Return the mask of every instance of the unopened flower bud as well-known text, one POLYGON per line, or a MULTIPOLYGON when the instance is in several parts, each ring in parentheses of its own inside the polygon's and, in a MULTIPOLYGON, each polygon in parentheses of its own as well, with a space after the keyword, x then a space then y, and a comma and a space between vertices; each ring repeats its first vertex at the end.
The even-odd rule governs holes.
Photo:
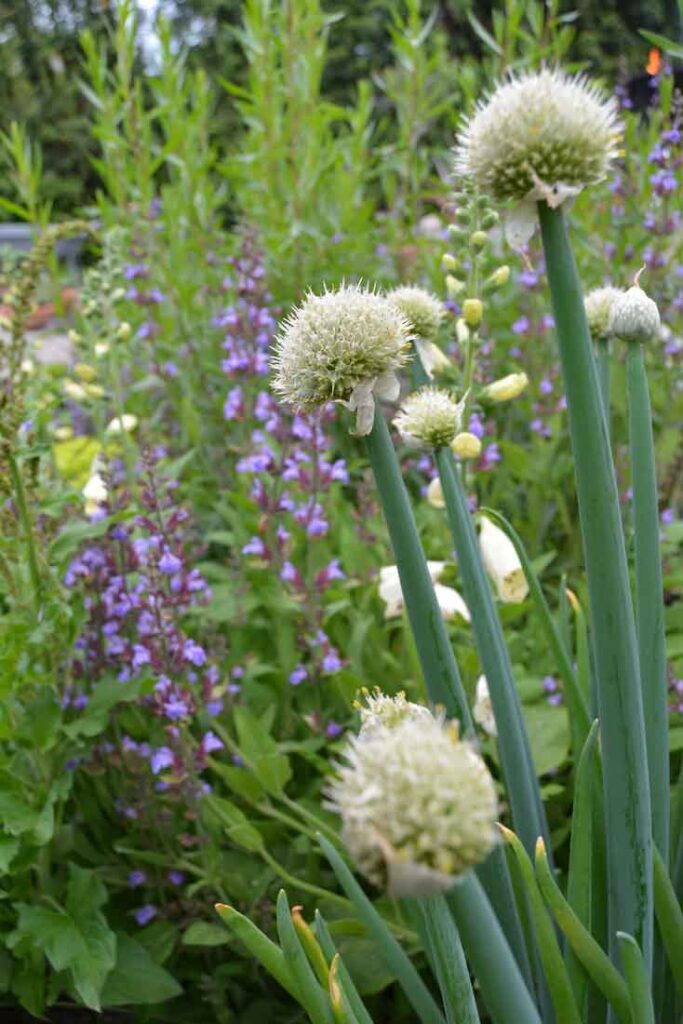
POLYGON ((486 284, 492 287, 501 287, 507 284, 510 278, 510 267, 507 265, 502 265, 495 270, 488 278, 486 284))
POLYGON ((484 230, 488 231, 497 224, 500 218, 498 212, 490 208, 483 216, 481 220, 481 225, 484 230))
POLYGON ((407 397, 393 423, 405 441, 418 447, 439 448, 450 444, 460 428, 462 415, 462 404, 458 403, 444 390, 434 387, 425 387, 407 397))
POLYGON ((472 247, 476 249, 481 249, 488 243, 489 239, 488 234, 482 230, 478 230, 471 234, 469 241, 472 247))
POLYGON ((486 386, 482 391, 480 396, 482 401, 488 401, 496 403, 509 401, 518 397, 525 390, 528 385, 529 381, 527 374, 523 372, 519 372, 510 374, 486 386))
POLYGON ((458 242, 462 242, 466 237, 466 232, 457 224, 450 224, 448 227, 448 231, 450 238, 454 241, 458 242))
POLYGON ((481 440, 474 434, 469 432, 460 432, 453 440, 450 447, 454 454, 459 458, 463 460, 470 460, 478 458, 481 454, 482 448, 481 440))
POLYGON ((87 364, 78 361, 73 368, 75 374, 81 381, 92 382, 97 377, 97 371, 92 367, 87 364))
POLYGON ((443 509, 445 506, 445 502, 441 482, 439 477, 435 477, 428 486, 426 492, 426 497, 429 504, 433 507, 439 509, 443 509))
POLYGON ((454 298, 465 288, 465 282, 457 278, 450 274, 447 274, 445 278, 445 282, 449 297, 454 298))
POLYGON ((464 319, 461 316, 456 322, 456 338, 459 345, 463 346, 467 344, 470 338, 470 330, 464 319))
POLYGON ((408 322, 412 334, 422 339, 431 340, 435 337, 445 314, 444 304, 434 295, 422 288, 413 286, 403 286, 394 289, 387 294, 387 298, 399 311, 408 322))
POLYGON ((465 300, 462 306, 462 314, 465 321, 468 326, 475 329, 480 325, 483 314, 483 304, 480 299, 475 298, 471 298, 465 300))
POLYGON ((636 278, 636 283, 618 298, 614 302, 611 309, 609 321, 610 332, 615 336, 627 342, 643 343, 651 341, 658 336, 661 328, 661 322, 657 304, 640 288, 636 278))
POLYGON ((117 338, 120 340, 125 341, 129 339, 131 335, 132 331, 132 327, 129 323, 124 321, 120 323, 116 333, 117 338))
POLYGON ((458 262, 454 255, 450 253, 445 253, 442 257, 441 262, 442 268, 447 271, 455 271, 458 266, 458 262))
POLYGON ((594 289, 585 296, 584 303, 587 321, 593 341, 601 340, 605 341, 611 336, 610 323, 610 316, 614 302, 624 294, 621 289, 609 286, 601 288, 594 289))

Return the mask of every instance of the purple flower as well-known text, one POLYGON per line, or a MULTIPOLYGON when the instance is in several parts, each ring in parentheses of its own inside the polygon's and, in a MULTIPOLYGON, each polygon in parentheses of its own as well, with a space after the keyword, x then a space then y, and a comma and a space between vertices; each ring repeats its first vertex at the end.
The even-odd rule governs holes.
POLYGON ((128 876, 128 885, 132 888, 136 888, 142 886, 147 882, 147 875, 145 871, 137 869, 130 872, 128 876))
POLYGON ((158 565, 161 572, 168 575, 172 575, 180 571, 182 567, 182 563, 180 559, 171 552, 168 548, 165 548, 163 553, 159 561, 158 565))
POLYGON ((167 878, 170 883, 175 886, 179 886, 183 884, 185 877, 183 873, 177 870, 172 869, 168 871, 167 878))
POLYGON ((138 925, 142 927, 146 925, 157 916, 158 910, 153 904, 146 904, 136 910, 134 915, 138 925))
POLYGON ((178 696, 173 696, 163 704, 164 715, 170 720, 175 721, 181 719, 189 715, 189 707, 185 700, 178 696))
POLYGON ((523 335, 529 332, 531 324, 528 317, 522 315, 512 326, 512 332, 518 335, 523 335))
POLYGON ((325 731, 328 738, 333 739, 338 737, 343 731, 343 727, 338 723, 332 720, 327 724, 325 731))
POLYGON ((671 524, 675 521, 675 517, 674 512, 672 508, 665 508, 661 513, 660 517, 662 524, 667 525, 671 524))
POLYGON ((192 640, 188 638, 183 645, 183 656, 184 660, 198 667, 204 665, 206 661, 206 653, 202 647, 192 640))
POLYGON ((337 652, 334 648, 331 648, 324 657, 322 663, 322 667, 325 672, 332 673, 340 671, 343 666, 343 664, 337 652))
POLYGON ((258 537, 252 537, 250 541, 242 548, 242 554, 247 555, 252 555, 263 558, 267 553, 266 547, 262 539, 258 537))
POLYGON ((289 683, 296 686, 302 683, 309 677, 306 669, 301 663, 294 668, 289 677, 289 683))
POLYGON ((206 755, 215 751, 223 749, 224 745, 222 741, 211 731, 207 731, 204 735, 201 744, 203 750, 206 755))
POLYGON ((150 760, 150 764, 153 774, 157 774, 166 768, 171 767, 174 763, 174 755, 171 749, 165 746, 163 746, 153 751, 150 760))

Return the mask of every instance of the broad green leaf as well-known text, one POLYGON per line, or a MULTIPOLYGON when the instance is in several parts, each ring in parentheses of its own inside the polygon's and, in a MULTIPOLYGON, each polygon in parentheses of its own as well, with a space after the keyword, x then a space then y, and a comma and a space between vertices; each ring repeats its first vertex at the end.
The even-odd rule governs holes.
POLYGON ((251 767, 258 780, 269 793, 278 796, 283 794, 284 788, 292 773, 289 759, 280 753, 277 745, 259 720, 245 706, 235 707, 234 716, 241 751, 247 764, 251 767))
POLYGON ((195 921, 187 928, 182 937, 182 944, 190 946, 216 946, 225 945, 230 942, 230 937, 225 928, 208 922, 200 921, 195 921))
POLYGON ((116 963, 106 979, 101 995, 102 1005, 108 1007, 131 1005, 163 1003, 182 993, 181 987, 171 974, 154 961, 145 947, 127 935, 119 934, 116 937, 116 963))

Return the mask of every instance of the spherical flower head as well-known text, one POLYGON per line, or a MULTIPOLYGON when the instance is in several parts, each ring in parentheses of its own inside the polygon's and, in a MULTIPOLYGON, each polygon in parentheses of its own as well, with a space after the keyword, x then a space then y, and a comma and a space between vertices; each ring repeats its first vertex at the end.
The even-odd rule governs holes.
POLYGON ((610 312, 609 323, 609 330, 615 336, 627 342, 644 343, 652 341, 659 335, 661 328, 660 315, 656 303, 646 295, 642 288, 636 283, 618 298, 613 304, 610 312))
POLYGON ((408 719, 432 720, 433 716, 428 708, 407 700, 404 692, 399 692, 396 696, 392 697, 385 695, 377 688, 372 692, 365 689, 360 692, 360 700, 355 703, 360 712, 361 724, 359 739, 373 739, 380 730, 394 728, 408 719))
POLYGON ((273 388, 283 400, 301 409, 310 410, 332 401, 340 402, 358 413, 357 433, 370 433, 374 416, 374 397, 398 398, 397 370, 406 362, 411 333, 409 324, 398 308, 384 297, 359 285, 349 285, 318 295, 310 293, 285 321, 276 342, 273 363, 275 373, 273 388))
POLYGON ((480 438, 470 432, 465 431, 457 434, 451 444, 451 449, 458 458, 464 460, 476 459, 481 455, 482 445, 480 438))
POLYGON ((456 160, 458 171, 473 178, 480 189, 499 201, 520 201, 536 190, 539 182, 549 188, 562 185, 574 187, 579 190, 604 178, 616 153, 620 133, 615 99, 605 96, 583 76, 569 76, 556 68, 514 77, 498 87, 486 102, 481 103, 461 131, 456 160))
POLYGON ((450 444, 460 429, 462 419, 463 407, 462 403, 458 403, 444 390, 434 387, 425 387, 411 394, 405 401, 399 413, 394 420, 394 424, 405 441, 418 447, 437 448, 450 444))
POLYGON ((593 289, 585 297, 584 303, 587 320, 591 335, 594 340, 608 340, 611 335, 611 331, 609 326, 611 310, 616 300, 623 295, 623 290, 610 286, 593 289))
POLYGON ((407 717, 391 728, 381 728, 370 738, 353 737, 345 750, 345 760, 328 792, 329 806, 342 817, 342 839, 360 871, 375 884, 388 887, 391 897, 416 896, 447 890, 461 875, 485 858, 495 843, 496 793, 488 768, 470 744, 459 740, 456 729, 431 716, 407 717))
POLYGON ((411 331, 416 337, 426 340, 433 340, 445 315, 445 307, 439 299, 424 289, 414 286, 403 286, 394 289, 387 294, 388 300, 396 306, 410 325, 411 331))

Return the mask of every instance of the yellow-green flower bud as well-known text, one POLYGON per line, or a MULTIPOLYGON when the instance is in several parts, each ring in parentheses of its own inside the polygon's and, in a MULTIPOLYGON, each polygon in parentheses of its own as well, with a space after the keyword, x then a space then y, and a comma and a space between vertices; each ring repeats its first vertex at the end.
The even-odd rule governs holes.
POLYGON ((449 296, 453 298, 459 294, 465 287, 465 282, 456 278, 451 274, 447 274, 445 278, 445 283, 449 296))
POLYGON ((445 253, 442 257, 441 262, 442 268, 446 271, 455 271, 458 267, 458 262, 454 255, 450 253, 445 253))
POLYGON ((611 334, 627 342, 644 343, 654 340, 658 336, 661 329, 661 322, 657 304, 638 286, 636 278, 636 283, 612 303, 609 319, 609 329, 611 334))
POLYGON ((502 265, 495 270, 488 278, 486 284, 493 288, 501 287, 507 284, 510 278, 511 271, 509 265, 502 265))
POLYGON ((510 374, 490 384, 483 389, 480 396, 483 401, 488 401, 496 403, 508 401, 516 398, 525 390, 528 385, 529 381, 527 374, 523 372, 519 372, 510 374))
POLYGON ((481 225, 484 230, 488 231, 497 224, 500 218, 498 212, 490 208, 484 215, 481 220, 481 225))
POLYGON ((475 298, 471 298, 465 300, 462 306, 462 314, 466 324, 471 328, 475 329, 480 325, 483 314, 483 304, 480 299, 475 298))
POLYGON ((466 431, 458 433, 450 445, 451 449, 456 456, 462 460, 471 460, 479 457, 482 450, 482 445, 480 439, 474 434, 466 431))
POLYGON ((489 242, 489 238, 486 232, 482 230, 477 230, 471 234, 469 241, 472 247, 476 249, 481 249, 489 242))
POLYGON ((117 338, 122 341, 127 341, 130 337, 132 332, 132 328, 129 323, 124 321, 120 323, 116 333, 117 338))
POLYGON ((92 382, 97 377, 97 371, 92 367, 87 364, 78 361, 73 368, 74 373, 81 381, 92 382))

